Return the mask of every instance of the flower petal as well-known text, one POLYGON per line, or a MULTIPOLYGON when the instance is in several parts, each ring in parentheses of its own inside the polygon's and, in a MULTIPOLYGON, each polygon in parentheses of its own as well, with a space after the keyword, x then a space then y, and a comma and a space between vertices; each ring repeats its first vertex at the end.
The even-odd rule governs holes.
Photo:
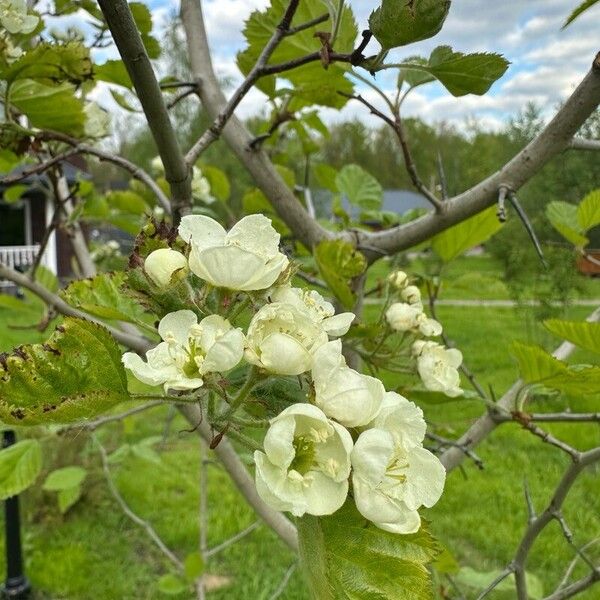
POLYGON ((183 346, 187 346, 191 327, 197 324, 198 320, 195 314, 189 310, 181 310, 166 314, 161 320, 158 327, 158 331, 162 339, 166 340, 168 336, 172 335, 177 343, 183 346))
POLYGON ((202 250, 216 246, 221 246, 225 244, 227 234, 224 228, 218 222, 211 218, 204 215, 190 215, 182 217, 178 230, 179 235, 183 240, 199 250, 202 250))
POLYGON ((324 330, 332 337, 338 337, 346 334, 355 318, 355 314, 351 312, 347 312, 332 316, 323 320, 321 324, 324 330))
POLYGON ((236 245, 245 250, 261 256, 267 259, 274 258, 279 252, 280 235, 273 227, 270 219, 260 214, 253 214, 243 218, 234 225, 227 235, 227 243, 236 245))
POLYGON ((330 515, 340 508, 345 502, 348 492, 349 485, 347 479, 337 482, 321 472, 311 471, 308 476, 312 478, 312 482, 304 490, 304 494, 306 505, 306 513, 317 516, 330 515))
POLYGON ((292 336, 281 333, 273 333, 265 338, 260 345, 260 359, 265 368, 273 373, 284 375, 298 375, 310 369, 312 365, 312 355, 292 336))
POLYGON ((444 488, 446 472, 442 464, 436 456, 426 449, 421 447, 416 447, 411 450, 408 457, 409 466, 406 474, 407 480, 404 496, 404 501, 409 509, 415 510, 422 505, 429 507, 433 506, 440 498, 444 488))

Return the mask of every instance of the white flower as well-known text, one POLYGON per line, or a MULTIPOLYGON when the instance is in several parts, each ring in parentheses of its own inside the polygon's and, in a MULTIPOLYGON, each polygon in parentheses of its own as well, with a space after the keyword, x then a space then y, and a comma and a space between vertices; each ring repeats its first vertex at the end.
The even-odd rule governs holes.
POLYGON ((324 345, 315 353, 312 374, 315 391, 315 403, 330 417, 335 419, 346 427, 356 427, 366 425, 373 420, 380 410, 385 392, 384 386, 378 379, 361 374, 347 366, 341 352, 342 345, 340 340, 335 340, 324 345))
POLYGON ((199 324, 195 314, 188 310, 180 310, 166 315, 159 323, 158 331, 163 341, 147 353, 147 363, 138 354, 128 352, 123 355, 122 361, 126 368, 130 369, 136 378, 149 385, 164 385, 164 389, 184 390, 195 389, 203 385, 203 375, 210 372, 224 372, 236 366, 242 358, 244 347, 244 335, 240 329, 234 329, 228 321, 218 315, 211 315, 204 318, 199 324))
POLYGON ((338 424, 329 420, 321 410, 309 404, 294 404, 274 418, 264 440, 264 452, 256 451, 254 455, 256 467, 256 485, 258 493, 265 502, 277 510, 290 512, 299 517, 306 513, 314 515, 330 515, 342 506, 347 496, 350 467, 350 453, 352 449, 352 439, 348 431, 338 424))
POLYGON ((457 397, 463 393, 460 387, 460 378, 458 370, 462 362, 462 353, 456 349, 448 349, 441 345, 434 342, 427 342, 418 340, 413 345, 413 354, 417 360, 417 368, 420 376, 427 390, 442 392, 449 397, 457 397))
POLYGON ((274 303, 263 306, 254 316, 248 328, 247 337, 246 359, 251 363, 276 374, 285 375, 297 375, 309 370, 313 363, 313 355, 316 349, 328 341, 327 334, 304 312, 289 304, 279 303, 274 303))
POLYGON ((422 506, 431 507, 439 500, 444 487, 445 475, 444 467, 434 455, 420 445, 406 448, 398 437, 389 431, 381 429, 369 429, 361 434, 357 440, 351 455, 353 472, 352 478, 355 503, 360 513, 380 528, 393 533, 408 534, 418 531, 420 524, 418 509, 422 506))
POLYGON ((323 329, 332 337, 338 337, 346 334, 355 318, 355 314, 350 312, 342 313, 335 315, 335 310, 333 305, 327 301, 315 290, 304 289, 291 287, 291 285, 277 286, 269 295, 270 299, 274 302, 281 302, 289 304, 302 311, 306 312, 315 323, 320 324, 323 329))
POLYGON ((162 160, 159 156, 155 156, 151 161, 151 168, 155 173, 160 174, 164 174, 164 166, 162 160))
POLYGON ((186 270, 188 265, 186 257, 180 252, 167 248, 161 248, 152 252, 145 258, 144 269, 151 280, 159 287, 167 287, 170 283, 173 276, 182 270, 186 270))
POLYGON ((215 199, 211 194, 211 189, 210 184, 207 178, 203 176, 201 170, 197 167, 194 166, 192 170, 192 180, 191 184, 193 196, 198 199, 208 204, 212 203, 215 199))
POLYGON ((393 303, 386 312, 386 319, 392 329, 402 332, 410 331, 416 329, 419 324, 419 320, 423 312, 421 307, 412 305, 405 303, 393 303))
POLYGON ((421 293, 418 287, 411 284, 401 291, 401 298, 407 302, 412 305, 422 306, 421 301, 421 293))
POLYGON ((27 4, 26 0, 0 0, 0 21, 9 33, 14 34, 20 33, 24 34, 31 33, 37 26, 39 19, 36 15, 27 15, 27 4))
POLYGON ((399 270, 393 272, 388 276, 388 280, 392 286, 398 289, 402 289, 407 286, 408 276, 405 272, 399 270))
POLYGON ((424 314, 426 313, 421 313, 417 320, 418 324, 418 328, 422 335, 429 337, 435 337, 441 335, 443 329, 441 324, 437 321, 435 319, 429 318, 424 314))
POLYGON ((215 286, 244 291, 262 290, 271 286, 288 264, 288 259, 278 248, 280 237, 273 227, 270 220, 262 215, 255 214, 244 217, 228 232, 216 221, 206 216, 192 215, 183 217, 179 227, 179 235, 192 246, 188 264, 191 270, 199 277, 215 286))
POLYGON ((424 419, 422 410, 406 398, 395 392, 386 392, 383 398, 382 406, 380 411, 373 421, 369 424, 369 428, 374 428, 389 431, 403 447, 408 448, 421 445, 424 439, 426 431, 426 423, 424 419))

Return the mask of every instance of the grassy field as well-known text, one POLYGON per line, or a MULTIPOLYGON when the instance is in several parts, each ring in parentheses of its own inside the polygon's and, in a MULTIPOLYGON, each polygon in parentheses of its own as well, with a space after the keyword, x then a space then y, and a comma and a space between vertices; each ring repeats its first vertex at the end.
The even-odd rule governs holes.
MULTIPOLYGON (((106 487, 97 450, 88 435, 73 433, 60 438, 49 438, 44 442, 46 472, 63 465, 84 464, 89 470, 82 500, 63 517, 57 509, 55 496, 37 486, 22 495, 26 566, 38 598, 76 600, 150 599, 167 597, 158 591, 157 580, 171 569, 165 557, 157 550, 143 531, 124 515, 106 487)), ((528 480, 535 506, 542 510, 566 464, 562 454, 516 426, 504 425, 477 449, 486 466, 481 472, 470 462, 450 475, 442 501, 426 515, 439 538, 463 565, 482 571, 502 568, 511 559, 527 521, 522 482, 528 480)), ((182 558, 197 548, 199 531, 198 505, 199 450, 197 436, 184 430, 189 426, 177 416, 160 450, 161 464, 154 464, 132 455, 111 468, 119 490, 134 511, 151 523, 165 542, 182 558)), ((518 375, 508 349, 514 339, 551 347, 557 343, 535 322, 530 309, 439 306, 439 315, 448 333, 465 355, 465 360, 485 386, 490 385, 499 396, 518 375)), ((269 600, 295 558, 266 527, 261 526, 242 540, 208 560, 212 599, 269 600)), ((251 524, 255 519, 216 462, 209 467, 209 546, 214 546, 251 524)), ((589 470, 578 482, 569 497, 564 514, 579 546, 600 535, 600 471, 589 470)), ((574 555, 554 523, 542 534, 531 555, 528 570, 544 581, 546 594, 551 592, 574 555)), ((108 450, 163 433, 169 408, 161 407, 102 429, 98 435, 108 450)), ((483 411, 478 402, 463 400, 442 405, 423 407, 428 419, 448 435, 458 435, 483 411)), ((551 427, 553 431, 582 449, 600 444, 600 428, 596 425, 551 427)), ((461 260, 448 288, 457 290, 456 278, 483 273, 496 285, 500 283, 496 266, 487 258, 461 260)), ((599 411, 599 398, 544 400, 535 409, 599 411)), ((301 574, 296 570, 280 599, 306 600, 301 574)), ((2 336, 0 351, 23 339, 24 331, 31 340, 40 335, 30 330, 16 330, 14 335, 2 336)), ((489 291, 478 282, 459 297, 480 298, 489 291)), ((590 309, 575 307, 567 309, 567 316, 581 320, 590 309)), ((598 281, 589 283, 589 297, 600 297, 598 281)), ((585 600, 598 599, 600 592, 598 588, 579 597, 585 600)), ((382 374, 388 387, 398 384, 394 374, 382 374)), ((378 307, 369 304, 366 317, 373 316, 378 307)), ((478 594, 464 587, 465 596, 470 600, 478 594)), ((490 595, 494 598, 514 598, 514 593, 490 595)), ((0 332, 7 315, 0 309, 0 332)), ((581 363, 589 359, 582 353, 573 358, 581 363)), ((589 554, 600 558, 600 545, 589 554)), ((194 598, 192 591, 177 598, 194 598)), ((32 323, 24 318, 20 326, 32 323)), ((579 566, 575 575, 585 572, 579 566)))

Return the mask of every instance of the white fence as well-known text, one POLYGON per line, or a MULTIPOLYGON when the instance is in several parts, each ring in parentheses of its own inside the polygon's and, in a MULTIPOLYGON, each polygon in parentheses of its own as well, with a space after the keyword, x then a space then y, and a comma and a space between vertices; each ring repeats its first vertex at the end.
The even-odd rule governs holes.
MULTIPOLYGON (((0 246, 0 263, 10 268, 24 271, 34 263, 36 257, 40 250, 39 244, 34 245, 12 246, 0 246)), ((42 265, 49 267, 48 258, 48 252, 45 252, 41 262, 42 265)), ((6 287, 12 285, 11 282, 0 280, 0 287, 6 287)))

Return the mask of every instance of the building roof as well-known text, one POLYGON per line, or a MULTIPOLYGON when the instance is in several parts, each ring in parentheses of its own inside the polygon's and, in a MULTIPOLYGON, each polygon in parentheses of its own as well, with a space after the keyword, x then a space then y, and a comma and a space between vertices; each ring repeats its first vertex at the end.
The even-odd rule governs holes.
MULTIPOLYGON (((90 175, 83 169, 67 161, 63 161, 61 164, 63 171, 68 183, 71 184, 75 183, 79 179, 89 179, 90 175)), ((16 183, 23 185, 28 185, 33 186, 37 183, 43 182, 47 182, 47 175, 43 173, 29 175, 16 183)), ((11 175, 21 173, 30 168, 29 165, 20 165, 5 175, 11 175)), ((0 183, 0 192, 11 185, 7 186, 0 183)))

